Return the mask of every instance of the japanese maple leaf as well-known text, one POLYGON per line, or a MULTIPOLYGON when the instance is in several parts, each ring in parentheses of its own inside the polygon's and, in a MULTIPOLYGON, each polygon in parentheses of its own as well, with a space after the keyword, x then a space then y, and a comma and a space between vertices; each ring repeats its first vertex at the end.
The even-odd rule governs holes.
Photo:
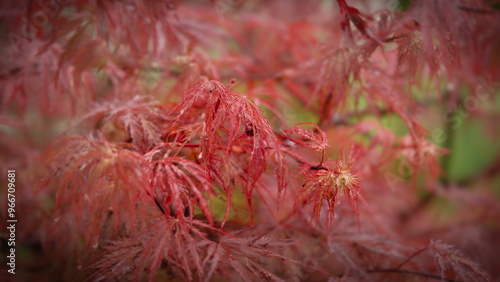
POLYGON ((351 202, 357 212, 357 203, 360 187, 358 176, 352 171, 353 161, 352 153, 348 159, 342 150, 339 158, 336 162, 330 161, 326 161, 320 168, 312 168, 305 172, 304 183, 296 199, 295 208, 302 204, 313 202, 313 213, 311 217, 311 223, 315 216, 318 221, 320 214, 323 204, 323 200, 326 200, 328 206, 327 227, 334 219, 334 211, 335 207, 343 198, 347 197, 351 202))
POLYGON ((251 206, 252 192, 257 182, 265 171, 270 159, 275 163, 278 192, 286 187, 287 164, 280 148, 280 144, 268 120, 261 109, 243 95, 232 91, 218 81, 209 81, 195 87, 186 93, 181 101, 170 113, 177 111, 176 123, 186 123, 185 118, 190 123, 194 123, 191 116, 195 113, 198 118, 195 122, 201 122, 203 126, 196 127, 197 132, 187 134, 192 137, 199 136, 199 146, 201 150, 201 159, 210 175, 210 179, 222 185, 227 195, 227 201, 226 218, 229 211, 231 201, 232 189, 235 185, 235 166, 231 166, 228 160, 232 158, 235 147, 240 147, 239 151, 248 156, 248 160, 241 163, 240 184, 250 207, 251 218, 253 219, 251 206), (191 115, 185 113, 190 111, 191 115))
POLYGON ((317 133, 311 129, 307 129, 299 127, 294 127, 287 129, 284 131, 287 135, 286 137, 297 144, 301 146, 309 148, 316 151, 321 151, 325 150, 325 148, 330 146, 328 143, 325 132, 321 130, 318 126, 312 123, 302 123, 296 125, 304 125, 306 124, 311 125, 316 128, 317 133))

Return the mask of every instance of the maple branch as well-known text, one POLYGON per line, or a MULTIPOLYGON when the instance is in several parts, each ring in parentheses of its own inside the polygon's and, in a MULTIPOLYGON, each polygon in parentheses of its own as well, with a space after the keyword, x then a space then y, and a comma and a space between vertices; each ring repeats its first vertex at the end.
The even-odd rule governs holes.
POLYGON ((400 34, 402 35, 397 35, 389 37, 383 40, 383 42, 387 42, 386 43, 395 41, 395 40, 406 37, 408 35, 406 34, 400 34))
POLYGON ((416 252, 410 256, 397 266, 396 265, 395 269, 399 269, 404 265, 407 263, 416 256, 424 251, 428 249, 428 247, 426 247, 416 252))
POLYGON ((420 276, 434 279, 438 280, 442 280, 450 282, 456 282, 456 280, 448 278, 442 278, 441 276, 427 273, 410 270, 399 269, 395 268, 390 268, 388 269, 373 269, 366 271, 369 273, 381 273, 385 272, 394 273, 403 273, 416 275, 420 276))
POLYGON ((310 170, 328 170, 324 165, 323 167, 323 162, 324 156, 320 164, 316 165, 315 165, 310 161, 304 158, 296 153, 285 148, 282 148, 282 152, 285 153, 291 157, 300 164, 304 164, 308 166, 310 166, 310 170))
POLYGON ((165 210, 160 203, 157 198, 158 197, 153 197, 155 202, 155 203, 162 213, 164 216, 166 213, 166 211, 165 210))
POLYGON ((284 154, 285 153, 291 157, 300 164, 304 164, 309 165, 313 167, 314 165, 312 162, 299 155, 293 151, 288 149, 289 148, 283 148, 282 146, 281 150, 284 154))
POLYGON ((196 144, 190 143, 183 144, 180 142, 169 142, 169 144, 175 145, 180 147, 183 148, 196 148, 200 147, 200 144, 196 144))

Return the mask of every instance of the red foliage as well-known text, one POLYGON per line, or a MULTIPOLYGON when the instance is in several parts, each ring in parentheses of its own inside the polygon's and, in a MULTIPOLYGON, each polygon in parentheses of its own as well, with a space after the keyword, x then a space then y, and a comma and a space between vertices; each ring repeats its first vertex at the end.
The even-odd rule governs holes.
POLYGON ((145 155, 146 159, 151 159, 152 173, 150 180, 150 187, 149 194, 155 197, 164 211, 166 207, 171 207, 176 217, 184 224, 184 215, 187 211, 191 217, 194 213, 194 202, 196 202, 210 224, 213 224, 212 216, 209 210, 205 198, 211 194, 211 188, 207 173, 201 166, 189 160, 178 157, 168 157, 168 152, 164 148, 160 147, 153 150, 145 155))
MULTIPOLYGON (((192 114, 199 115, 201 110, 201 126, 186 128, 182 133, 188 136, 187 140, 182 139, 177 142, 189 142, 196 137, 199 141, 201 159, 212 179, 223 186, 228 198, 226 213, 223 222, 226 220, 230 207, 232 192, 231 186, 240 185, 247 199, 251 214, 252 194, 254 186, 266 169, 267 159, 271 154, 275 164, 279 192, 286 187, 286 180, 287 166, 278 141, 271 126, 261 110, 245 97, 230 90, 219 82, 209 81, 190 90, 172 111, 178 112, 175 123, 180 123, 180 119, 190 110, 188 117, 192 123, 198 122, 192 120, 192 114), (239 160, 238 169, 234 164, 226 161, 234 158, 239 160), (231 157, 235 153, 236 157, 231 157)), ((184 119, 183 124, 187 124, 184 119)))
POLYGON ((310 167, 304 174, 304 183, 297 197, 295 207, 302 203, 314 202, 313 211, 314 209, 312 220, 315 215, 319 219, 323 201, 324 199, 328 205, 328 210, 327 221, 334 221, 334 215, 335 206, 339 204, 341 200, 346 197, 353 205, 353 207, 358 213, 357 202, 359 195, 360 185, 358 177, 351 169, 355 160, 351 153, 349 158, 345 156, 343 150, 341 155, 336 162, 327 161, 317 167, 310 167))
MULTIPOLYGON (((316 125, 311 123, 307 123, 315 127, 319 134, 310 129, 308 130, 303 128, 297 127, 290 128, 284 131, 288 134, 296 135, 300 138, 286 137, 295 143, 302 146, 312 149, 316 151, 323 151, 329 146, 328 141, 326 138, 326 134, 316 125)), ((302 123, 298 125, 303 125, 302 123)))

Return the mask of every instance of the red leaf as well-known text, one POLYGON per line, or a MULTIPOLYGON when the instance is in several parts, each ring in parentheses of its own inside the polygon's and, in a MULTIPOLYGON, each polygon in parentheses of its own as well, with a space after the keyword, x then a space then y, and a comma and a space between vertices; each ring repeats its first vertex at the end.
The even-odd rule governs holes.
POLYGON ((305 172, 304 179, 304 183, 296 199, 294 209, 309 202, 313 202, 313 212, 311 218, 311 223, 314 218, 319 219, 321 209, 324 199, 328 205, 327 228, 334 219, 334 211, 337 204, 341 199, 347 197, 351 202, 356 212, 360 186, 358 176, 352 172, 352 167, 355 156, 352 155, 356 151, 352 151, 348 159, 345 155, 343 150, 337 162, 326 161, 321 167, 312 169, 312 168, 305 172))
POLYGON ((285 133, 292 135, 296 135, 297 137, 293 137, 285 136, 289 139, 299 145, 312 149, 316 151, 321 151, 325 150, 325 148, 330 146, 328 143, 325 132, 321 130, 318 126, 312 123, 302 123, 297 125, 304 125, 306 124, 314 126, 319 133, 314 132, 314 130, 310 129, 306 129, 298 127, 293 127, 285 130, 285 133))
POLYGON ((234 169, 229 162, 222 161, 234 157, 233 146, 241 146, 248 158, 247 165, 237 174, 244 176, 239 178, 242 182, 242 186, 249 205, 252 220, 251 197, 254 186, 265 170, 269 157, 273 156, 273 160, 276 167, 276 174, 279 192, 286 187, 287 163, 281 151, 279 142, 269 122, 261 110, 245 97, 232 91, 220 82, 214 81, 209 81, 190 90, 171 112, 177 111, 176 124, 188 110, 195 111, 197 107, 204 107, 204 114, 198 118, 204 122, 203 130, 199 134, 202 159, 205 166, 210 173, 211 179, 220 183, 224 188, 228 197, 227 201, 226 218, 228 213, 230 204, 230 198, 232 194, 230 186, 234 184, 234 169))
POLYGON ((478 264, 465 256, 451 245, 445 244, 440 241, 431 241, 429 247, 432 252, 435 261, 438 267, 442 280, 449 278, 445 275, 445 271, 450 270, 462 280, 465 281, 492 281, 487 272, 478 264))

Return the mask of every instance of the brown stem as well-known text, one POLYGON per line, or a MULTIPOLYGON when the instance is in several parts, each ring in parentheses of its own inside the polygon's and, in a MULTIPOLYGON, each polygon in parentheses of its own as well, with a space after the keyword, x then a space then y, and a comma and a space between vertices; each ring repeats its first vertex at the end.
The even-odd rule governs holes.
POLYGON ((407 263, 416 256, 424 251, 428 249, 428 247, 426 247, 416 252, 406 259, 401 263, 397 266, 396 265, 395 269, 399 269, 404 265, 407 263))
POLYGON ((443 278, 440 276, 432 274, 421 272, 409 270, 399 269, 389 268, 391 269, 375 269, 369 270, 366 272, 371 273, 391 272, 394 273, 403 273, 421 276, 438 280, 442 280, 450 282, 456 282, 456 280, 448 278, 443 278))
POLYGON ((320 164, 319 163, 318 167, 321 167, 323 164, 325 157, 325 149, 323 149, 322 152, 322 156, 320 164))
POLYGON ((312 162, 303 157, 299 155, 293 151, 286 148, 281 148, 282 152, 283 152, 290 156, 291 157, 300 164, 304 164, 312 166, 314 166, 312 162))

